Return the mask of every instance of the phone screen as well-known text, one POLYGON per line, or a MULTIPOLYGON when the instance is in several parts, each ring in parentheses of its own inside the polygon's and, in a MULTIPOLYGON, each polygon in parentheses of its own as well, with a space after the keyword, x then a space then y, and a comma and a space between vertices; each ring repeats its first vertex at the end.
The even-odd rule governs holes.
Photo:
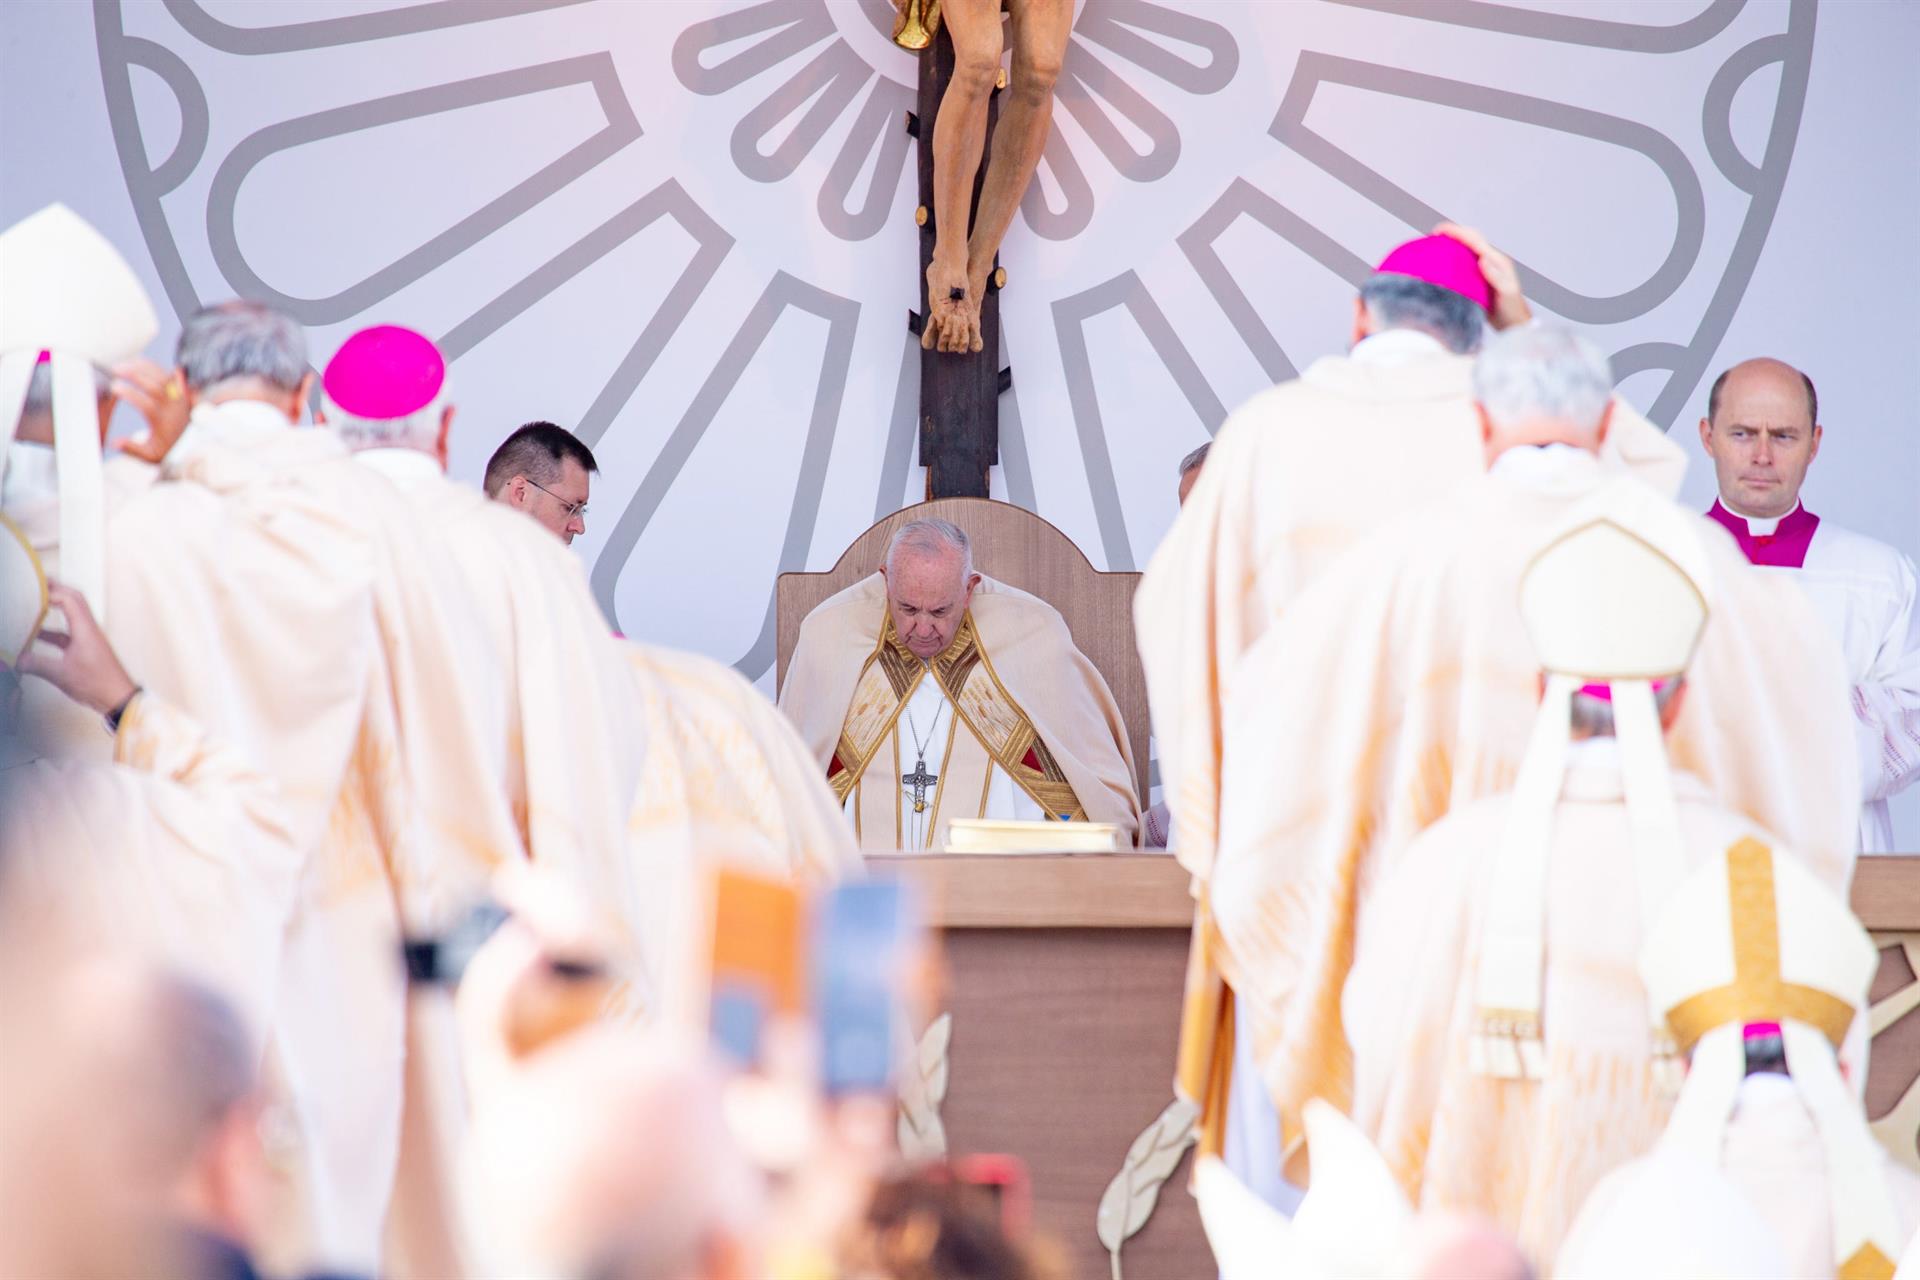
POLYGON ((897 1046, 904 1043, 904 992, 913 960, 919 922, 905 885, 895 880, 841 883, 825 895, 820 907, 815 944, 815 986, 817 1015, 822 1041, 822 1080, 828 1095, 889 1090, 893 1083, 897 1046))
POLYGON ((711 1038, 722 1051, 743 1066, 759 1066, 765 1026, 774 1015, 798 1013, 801 1008, 800 900, 792 886, 731 870, 721 870, 714 879, 709 1008, 711 1038))

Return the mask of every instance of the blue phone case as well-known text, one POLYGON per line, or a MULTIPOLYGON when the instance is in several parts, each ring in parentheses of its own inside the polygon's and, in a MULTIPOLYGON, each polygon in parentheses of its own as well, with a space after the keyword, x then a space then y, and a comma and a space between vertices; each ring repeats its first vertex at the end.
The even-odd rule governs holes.
POLYGON ((896 881, 867 881, 838 884, 821 902, 816 935, 814 985, 817 1019, 822 1039, 822 1081, 828 1095, 888 1090, 892 1087, 905 984, 918 922, 905 886, 896 881))

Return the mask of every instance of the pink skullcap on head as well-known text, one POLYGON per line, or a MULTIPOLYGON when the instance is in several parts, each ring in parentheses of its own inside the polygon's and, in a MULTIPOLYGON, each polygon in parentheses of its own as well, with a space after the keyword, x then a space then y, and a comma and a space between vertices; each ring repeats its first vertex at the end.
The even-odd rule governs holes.
POLYGON ((1404 275, 1458 293, 1489 312, 1492 306, 1492 291, 1481 273, 1475 252, 1460 241, 1444 235, 1431 235, 1404 243, 1391 251, 1376 269, 1377 273, 1404 275))
POLYGON ((445 380, 445 360, 431 341, 413 330, 384 324, 359 331, 348 338, 327 366, 322 380, 326 397, 343 411, 363 419, 376 421, 402 418, 430 404, 440 392, 445 380))
POLYGON ((51 357, 51 351, 42 349, 39 353, 36 363, 41 364, 50 363, 51 357))

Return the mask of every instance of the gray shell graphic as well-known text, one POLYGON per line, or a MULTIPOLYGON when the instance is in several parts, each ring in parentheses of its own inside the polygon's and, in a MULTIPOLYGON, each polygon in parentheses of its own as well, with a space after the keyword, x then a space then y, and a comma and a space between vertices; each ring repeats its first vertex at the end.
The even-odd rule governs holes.
MULTIPOLYGON (((273 302, 311 327, 320 354, 361 323, 403 321, 430 332, 455 363, 457 471, 472 475, 494 440, 528 416, 570 421, 604 456, 587 548, 595 593, 626 631, 727 657, 753 679, 772 665, 772 574, 830 560, 870 520, 907 500, 913 463, 916 358, 902 323, 914 283, 907 111, 915 64, 887 42, 888 0, 624 3, 432 0, 367 11, 316 0, 274 4, 271 25, 243 26, 220 4, 94 2, 104 92, 131 202, 174 311, 238 292, 273 302)), ((1253 391, 1339 344, 1342 300, 1384 246, 1446 218, 1485 224, 1514 252, 1539 307, 1595 331, 1656 421, 1669 424, 1694 394, 1752 276, 1786 182, 1804 104, 1816 21, 1813 0, 1750 8, 1738 0, 1675 4, 1664 26, 1464 0, 1338 0, 1280 5, 1084 0, 1060 81, 1053 135, 1008 241, 1014 277, 1004 298, 1015 383, 1002 405, 1005 496, 1055 519, 1110 569, 1136 568, 1172 517, 1172 462, 1253 391), (1128 391, 1149 375, 1165 392, 1149 409, 1128 391)))

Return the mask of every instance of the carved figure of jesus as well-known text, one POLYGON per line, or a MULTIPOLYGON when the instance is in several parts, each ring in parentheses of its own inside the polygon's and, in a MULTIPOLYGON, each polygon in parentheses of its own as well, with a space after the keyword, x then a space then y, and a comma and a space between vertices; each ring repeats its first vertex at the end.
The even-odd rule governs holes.
POLYGON ((895 0, 904 26, 933 12, 947 26, 955 51, 955 68, 938 110, 933 136, 935 246, 927 272, 928 310, 921 346, 955 354, 982 350, 980 308, 995 257, 1043 151, 1049 133, 1055 86, 1071 33, 1074 0, 1003 0, 1010 17, 1012 52, 1010 72, 976 214, 969 233, 969 203, 984 149, 989 98, 996 86, 1003 49, 1002 0, 938 0, 937 9, 923 0, 895 0))

